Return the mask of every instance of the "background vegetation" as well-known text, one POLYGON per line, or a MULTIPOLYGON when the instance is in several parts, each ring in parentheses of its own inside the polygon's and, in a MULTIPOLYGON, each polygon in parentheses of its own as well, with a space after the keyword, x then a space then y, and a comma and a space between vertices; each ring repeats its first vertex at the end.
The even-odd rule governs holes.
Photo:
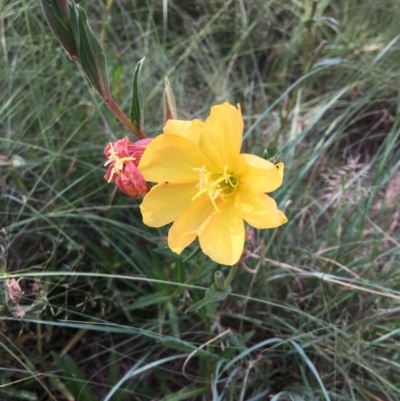
POLYGON ((275 195, 290 221, 280 229, 253 234, 260 250, 240 268, 233 282, 233 292, 219 307, 215 318, 208 325, 203 313, 185 313, 186 308, 203 297, 218 267, 190 249, 179 258, 165 248, 165 231, 143 227, 137 203, 104 182, 104 144, 129 134, 87 84, 77 65, 70 61, 49 30, 37 0, 0 0, 1 47, 0 76, 0 224, 1 230, 0 299, 0 400, 297 400, 354 400, 395 401, 400 399, 400 319, 399 114, 399 33, 400 7, 398 0, 319 0, 312 20, 312 1, 276 0, 111 1, 107 3, 82 1, 94 30, 104 43, 114 95, 128 114, 131 82, 137 60, 147 57, 142 69, 146 132, 154 136, 162 130, 162 94, 165 75, 171 80, 181 119, 206 118, 211 105, 225 101, 241 104, 245 120, 247 148, 258 154, 277 138, 286 168, 285 183, 275 195), (24 295, 13 303, 10 278, 18 278, 24 295), (189 358, 190 353, 221 333, 221 337, 189 358), (213 379, 207 395, 206 382, 210 371, 213 379))

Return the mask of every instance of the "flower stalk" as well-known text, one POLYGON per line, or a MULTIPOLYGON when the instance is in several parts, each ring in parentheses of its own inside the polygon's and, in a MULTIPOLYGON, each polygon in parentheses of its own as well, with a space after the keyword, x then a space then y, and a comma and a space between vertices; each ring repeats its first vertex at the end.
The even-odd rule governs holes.
POLYGON ((140 132, 139 130, 129 119, 122 111, 117 104, 114 99, 110 96, 110 97, 106 99, 102 98, 115 115, 125 126, 127 128, 139 139, 143 139, 147 138, 147 136, 144 132, 140 132))

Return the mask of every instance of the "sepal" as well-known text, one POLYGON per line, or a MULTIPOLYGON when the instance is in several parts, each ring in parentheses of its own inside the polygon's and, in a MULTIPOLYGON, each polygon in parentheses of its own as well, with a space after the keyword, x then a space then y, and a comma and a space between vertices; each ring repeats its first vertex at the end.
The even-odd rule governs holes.
POLYGON ((177 112, 176 104, 174 94, 172 89, 168 78, 166 76, 165 80, 164 99, 163 98, 164 104, 164 126, 168 120, 171 119, 176 120, 178 119, 177 112))

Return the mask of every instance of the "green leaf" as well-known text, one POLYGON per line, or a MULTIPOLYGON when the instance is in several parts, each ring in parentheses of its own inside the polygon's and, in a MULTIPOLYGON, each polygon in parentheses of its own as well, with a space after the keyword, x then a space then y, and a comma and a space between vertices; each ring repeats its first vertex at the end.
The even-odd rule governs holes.
POLYGON ((149 306, 156 304, 163 304, 169 301, 170 301, 170 296, 162 292, 156 292, 158 293, 153 293, 146 295, 142 297, 137 300, 132 304, 125 306, 125 310, 128 311, 138 309, 142 309, 149 306))
POLYGON ((249 341, 252 337, 253 337, 256 332, 255 330, 251 330, 251 331, 244 333, 241 338, 240 341, 244 346, 248 340, 249 341))
POLYGON ((168 301, 165 305, 166 310, 168 313, 168 317, 169 317, 168 321, 171 327, 172 332, 175 337, 180 337, 179 322, 178 320, 177 309, 173 303, 168 301))
POLYGON ((162 340, 161 342, 164 347, 182 352, 188 353, 189 354, 196 350, 196 356, 199 357, 206 358, 215 357, 217 356, 204 349, 202 349, 197 347, 192 344, 177 338, 172 340, 171 336, 169 339, 162 340))
POLYGON ((55 352, 51 352, 56 364, 62 371, 66 383, 68 388, 73 394, 77 399, 81 399, 87 401, 97 401, 92 390, 89 386, 88 381, 84 376, 80 370, 78 366, 69 355, 65 354, 61 357, 55 352))
POLYGON ((230 294, 232 290, 231 285, 224 288, 220 288, 214 283, 206 292, 205 298, 186 309, 185 313, 193 311, 198 311, 201 307, 207 306, 207 315, 212 316, 215 312, 217 305, 217 303, 225 299, 230 294))
POLYGON ((275 146, 271 146, 266 149, 264 149, 263 154, 263 158, 271 162, 271 163, 276 164, 280 162, 282 158, 282 154, 278 152, 277 148, 275 146))
MULTIPOLYGON (((116 357, 116 352, 112 349, 110 353, 109 364, 109 383, 111 388, 115 387, 117 385, 118 381, 118 374, 119 362, 116 357)), ((122 388, 118 388, 113 395, 113 400, 116 401, 120 401, 125 399, 124 396, 124 391, 122 388)))
POLYGON ((70 59, 75 61, 79 58, 78 45, 71 25, 70 16, 71 12, 75 7, 75 5, 69 3, 68 0, 40 0, 40 2, 44 15, 51 30, 67 53, 70 59))
POLYGON ((78 8, 75 3, 74 0, 71 0, 72 4, 70 8, 70 22, 72 30, 76 43, 77 43, 78 51, 79 52, 80 37, 79 34, 79 15, 78 8))
POLYGON ((177 115, 177 111, 175 99, 174 94, 172 89, 168 78, 166 76, 165 80, 164 99, 164 124, 170 119, 178 119, 177 115))
POLYGON ((8 388, 0 388, 0 399, 9 400, 31 401, 36 401, 38 400, 38 396, 32 392, 24 390, 19 390, 8 388), (2 396, 6 396, 3 399, 2 396))
MULTIPOLYGON (((111 97, 107 73, 107 65, 104 53, 100 44, 94 35, 87 21, 87 17, 85 12, 79 5, 75 6, 78 13, 78 23, 77 27, 74 27, 74 32, 79 38, 79 58, 84 72, 92 86, 96 89, 105 102, 109 101, 111 97)), ((71 15, 71 19, 76 18, 71 15)))
POLYGON ((312 25, 316 22, 315 19, 309 19, 303 22, 304 26, 304 27, 308 29, 308 28, 312 27, 312 25))
POLYGON ((201 249, 199 246, 196 246, 192 252, 183 258, 183 263, 185 263, 189 261, 194 258, 194 257, 200 253, 201 249))
POLYGON ((175 393, 169 394, 162 398, 160 401, 178 401, 191 399, 196 396, 204 393, 205 391, 204 387, 199 387, 201 388, 184 388, 175 393))
POLYGON ((58 376, 50 374, 48 377, 54 389, 61 393, 66 400, 72 400, 75 398, 72 393, 65 384, 58 376))
POLYGON ((174 269, 173 274, 174 272, 174 282, 179 283, 184 283, 186 278, 186 270, 185 265, 182 261, 181 259, 177 259, 175 263, 174 269))
POLYGON ((143 98, 141 89, 140 76, 143 63, 145 58, 142 58, 137 64, 135 69, 133 82, 132 93, 132 100, 130 116, 131 122, 138 128, 140 132, 144 133, 143 120, 144 122, 143 111, 143 98))

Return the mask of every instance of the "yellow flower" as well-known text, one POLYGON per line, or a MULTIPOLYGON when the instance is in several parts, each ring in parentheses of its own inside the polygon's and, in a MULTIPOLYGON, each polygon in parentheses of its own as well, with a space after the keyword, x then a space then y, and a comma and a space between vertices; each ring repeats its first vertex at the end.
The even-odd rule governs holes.
POLYGON ((153 227, 160 227, 173 222, 168 235, 168 246, 175 252, 179 254, 198 237, 201 248, 205 254, 218 263, 226 265, 232 265, 239 261, 244 248, 245 236, 245 221, 255 228, 275 228, 287 222, 287 218, 277 207, 276 202, 264 193, 274 191, 282 184, 284 163, 274 164, 257 156, 248 154, 240 154, 242 140, 243 122, 240 108, 226 103, 211 108, 211 114, 204 123, 196 119, 192 121, 169 120, 164 129, 164 133, 155 138, 147 147, 138 166, 146 180, 156 184, 145 197, 141 205, 144 224, 153 227))

